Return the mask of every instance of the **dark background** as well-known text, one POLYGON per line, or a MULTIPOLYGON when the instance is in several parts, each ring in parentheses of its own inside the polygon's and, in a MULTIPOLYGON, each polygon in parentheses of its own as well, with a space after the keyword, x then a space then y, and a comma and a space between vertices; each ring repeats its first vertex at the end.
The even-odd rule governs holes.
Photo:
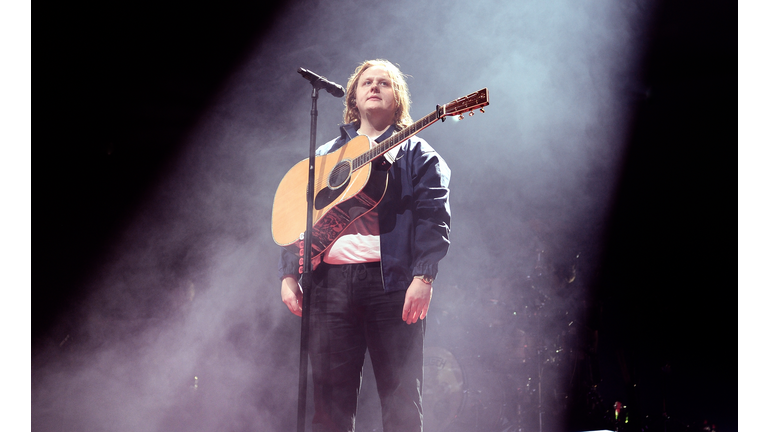
MULTIPOLYGON (((704 420, 716 423, 719 430, 737 430, 736 234, 730 210, 736 199, 728 165, 736 153, 727 149, 736 143, 737 63, 737 4, 724 1, 663 1, 655 14, 640 72, 647 96, 636 102, 629 148, 593 293, 599 325, 600 394, 617 394, 654 428, 699 428, 704 420)), ((176 8, 132 3, 112 4, 50 5, 35 11, 39 30, 45 27, 45 37, 36 38, 35 144, 33 148, 34 216, 32 298, 32 355, 41 342, 56 337, 54 325, 87 294, 77 288, 100 263, 99 256, 129 218, 144 194, 180 150, 180 144, 219 87, 281 7, 259 3, 176 8)))
POLYGON ((652 30, 642 72, 643 81, 648 85, 648 98, 637 104, 629 151, 613 216, 597 299, 602 306, 601 361, 622 371, 624 385, 638 385, 627 392, 637 398, 644 414, 653 417, 670 416, 669 426, 698 428, 705 418, 722 430, 735 430, 738 401, 737 274, 736 231, 732 212, 736 205, 735 178, 727 176, 735 165, 737 84, 737 6, 723 2, 677 2, 662 2, 652 30))

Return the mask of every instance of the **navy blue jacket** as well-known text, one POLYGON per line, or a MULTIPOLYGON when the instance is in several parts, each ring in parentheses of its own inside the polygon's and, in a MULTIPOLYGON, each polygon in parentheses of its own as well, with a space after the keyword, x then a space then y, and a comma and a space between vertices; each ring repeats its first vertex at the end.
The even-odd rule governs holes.
MULTIPOLYGON (((449 191, 450 170, 446 163, 426 141, 414 136, 400 144, 396 159, 388 171, 388 186, 382 200, 376 208, 379 213, 380 244, 383 279, 385 290, 389 292, 407 289, 415 275, 437 276, 438 263, 446 254, 449 247, 450 216, 449 191)), ((321 155, 333 152, 358 135, 352 123, 341 126, 341 136, 318 148, 316 154, 321 155)), ((278 270, 281 278, 287 275, 298 276, 298 257, 282 248, 278 270)), ((392 125, 377 141, 381 141, 389 137, 396 129, 392 125)))

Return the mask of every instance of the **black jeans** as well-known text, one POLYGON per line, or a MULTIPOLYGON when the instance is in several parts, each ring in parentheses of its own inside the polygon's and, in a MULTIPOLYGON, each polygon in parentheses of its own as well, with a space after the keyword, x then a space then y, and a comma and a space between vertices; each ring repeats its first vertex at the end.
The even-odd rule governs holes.
POLYGON ((315 411, 312 428, 316 432, 353 432, 366 349, 370 356, 382 407, 383 432, 422 432, 423 345, 425 324, 423 320, 408 326, 402 319, 405 291, 384 293, 380 263, 333 265, 322 263, 313 273, 312 307, 310 313, 310 355, 314 388, 315 411))

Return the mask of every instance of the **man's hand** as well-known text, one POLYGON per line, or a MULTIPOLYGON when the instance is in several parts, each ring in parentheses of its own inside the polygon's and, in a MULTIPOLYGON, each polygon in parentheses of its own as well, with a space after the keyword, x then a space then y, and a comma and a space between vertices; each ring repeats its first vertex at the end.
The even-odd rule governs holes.
POLYGON ((282 278, 281 289, 282 302, 285 303, 289 310, 294 314, 300 317, 302 316, 303 293, 295 277, 290 275, 282 278))
POLYGON ((422 279, 414 278, 406 292, 402 316, 403 321, 410 325, 418 321, 418 319, 425 319, 428 311, 432 295, 432 285, 424 282, 422 279))

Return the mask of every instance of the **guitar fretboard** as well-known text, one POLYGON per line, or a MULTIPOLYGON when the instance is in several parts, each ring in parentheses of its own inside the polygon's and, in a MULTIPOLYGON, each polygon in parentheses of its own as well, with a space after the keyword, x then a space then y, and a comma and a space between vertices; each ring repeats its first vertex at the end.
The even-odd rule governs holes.
POLYGON ((388 138, 373 147, 368 151, 355 158, 352 162, 352 170, 355 171, 379 156, 383 154, 427 127, 440 119, 443 115, 444 107, 438 107, 435 111, 392 135, 388 138))

